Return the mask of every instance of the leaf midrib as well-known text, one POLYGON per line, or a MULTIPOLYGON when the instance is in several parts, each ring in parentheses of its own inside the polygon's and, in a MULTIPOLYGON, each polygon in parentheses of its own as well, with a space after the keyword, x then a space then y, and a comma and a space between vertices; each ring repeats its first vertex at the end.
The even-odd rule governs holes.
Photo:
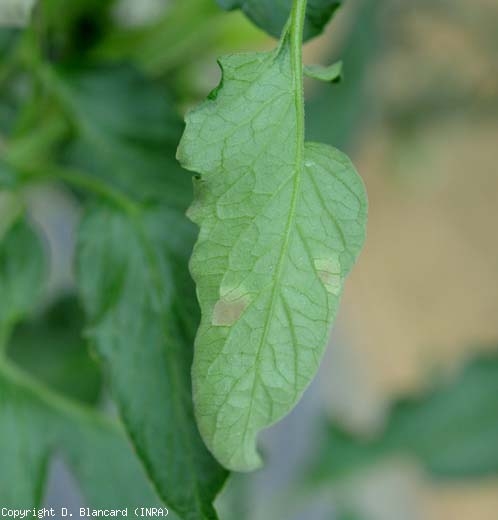
POLYGON ((291 59, 291 69, 293 81, 293 89, 295 98, 296 118, 296 138, 295 177, 288 218, 284 235, 284 240, 278 262, 273 286, 270 299, 270 307, 265 322, 262 336, 256 352, 254 374, 250 397, 249 407, 244 428, 244 448, 246 443, 249 423, 251 419, 261 357, 261 352, 266 342, 272 322, 284 266, 288 251, 291 237, 295 222, 297 205, 300 193, 301 181, 304 165, 304 103, 303 80, 302 47, 302 38, 306 5, 306 0, 295 0, 291 16, 291 21, 288 33, 284 35, 283 39, 289 39, 291 59))

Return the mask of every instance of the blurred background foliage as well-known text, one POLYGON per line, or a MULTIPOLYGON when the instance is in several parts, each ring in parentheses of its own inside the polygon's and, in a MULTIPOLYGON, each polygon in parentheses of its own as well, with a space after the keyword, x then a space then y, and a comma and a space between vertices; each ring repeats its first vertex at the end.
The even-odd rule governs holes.
MULTIPOLYGON (((256 519, 287 518, 381 520, 495 520, 498 512, 498 224, 498 31, 498 5, 495 0, 347 0, 325 34, 305 47, 307 62, 344 61, 344 81, 338 86, 306 84, 308 136, 349 151, 365 181, 370 197, 369 237, 363 254, 347 284, 342 308, 321 374, 292 414, 263 438, 268 466, 254 475, 233 475, 218 502, 222 518, 256 519)), ((29 30, 0 29, 0 279, 2 324, 0 342, 13 332, 8 351, 11 360, 57 392, 88 404, 109 407, 105 379, 86 346, 83 314, 75 294, 73 267, 75 234, 86 198, 84 172, 92 177, 92 190, 109 190, 109 186, 148 205, 158 200, 183 210, 190 200, 190 177, 177 166, 174 157, 183 112, 204 97, 220 80, 215 58, 222 53, 271 47, 273 41, 236 11, 226 13, 212 0, 42 0, 35 10, 29 30), (21 258, 25 263, 24 285, 34 284, 44 268, 50 276, 36 305, 23 301, 23 285, 14 288, 9 281, 21 258), (23 244, 39 241, 39 253, 22 252, 23 244), (11 259, 11 240, 17 240, 18 258, 11 259), (32 227, 19 216, 26 207, 32 227), (9 295, 16 295, 16 305, 5 305, 9 295), (24 231, 11 236, 12 222, 24 231)), ((79 499, 61 483, 68 475, 57 467, 52 474, 46 497, 47 504, 79 499)))

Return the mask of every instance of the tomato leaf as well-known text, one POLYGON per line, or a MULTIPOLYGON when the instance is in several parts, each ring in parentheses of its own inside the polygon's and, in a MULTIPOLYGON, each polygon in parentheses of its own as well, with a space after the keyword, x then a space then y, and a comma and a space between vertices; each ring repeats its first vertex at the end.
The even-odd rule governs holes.
POLYGON ((45 71, 46 80, 64 106, 75 126, 75 137, 65 149, 64 158, 67 163, 94 176, 119 190, 135 201, 142 202, 160 201, 184 211, 191 199, 191 181, 182 172, 174 158, 177 142, 182 129, 182 123, 172 106, 171 101, 161 87, 149 80, 133 67, 128 65, 101 65, 74 70, 67 68, 45 71))
POLYGON ((8 346, 8 355, 15 363, 28 373, 54 390, 68 397, 91 404, 96 404, 100 396, 101 386, 101 375, 98 364, 90 355, 87 349, 87 343, 83 335, 85 321, 81 306, 74 296, 65 296, 56 301, 52 306, 39 316, 22 323, 14 330, 8 346))
POLYGON ((39 236, 24 218, 19 218, 0 240, 0 349, 4 348, 13 326, 32 310, 37 301, 41 291, 45 272, 45 263, 43 246, 39 236))
POLYGON ((75 405, 36 383, 10 364, 2 362, 0 368, 0 456, 2 467, 0 474, 0 501, 4 507, 24 509, 41 505, 49 461, 56 450, 61 453, 73 470, 85 498, 92 507, 157 507, 162 505, 152 489, 119 426, 87 408, 75 405))
POLYGON ((189 211, 190 218, 200 226, 200 234, 191 261, 191 270, 196 283, 203 318, 196 340, 193 374, 194 399, 198 424, 206 444, 225 467, 245 471, 257 468, 261 462, 255 446, 258 433, 280 419, 291 410, 317 371, 337 309, 344 281, 362 247, 365 233, 367 202, 362 181, 347 157, 327 145, 304 142, 303 73, 299 14, 294 12, 290 27, 274 52, 225 56, 219 61, 224 75, 221 84, 204 104, 190 112, 186 119, 187 126, 178 151, 178 158, 184 167, 202 174, 196 182, 196 198, 189 211))

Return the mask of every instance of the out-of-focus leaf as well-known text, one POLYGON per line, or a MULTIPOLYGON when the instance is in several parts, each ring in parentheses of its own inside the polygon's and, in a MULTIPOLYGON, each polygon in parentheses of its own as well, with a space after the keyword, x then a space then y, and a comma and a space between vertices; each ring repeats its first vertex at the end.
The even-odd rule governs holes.
POLYGON ((117 187, 135 200, 160 200, 172 207, 184 209, 190 200, 192 191, 190 178, 182 172, 174 157, 177 144, 182 127, 181 121, 172 108, 167 95, 159 86, 146 79, 132 67, 123 65, 72 71, 68 69, 50 77, 58 94, 71 114, 77 129, 76 139, 69 148, 66 158, 71 164, 90 172, 106 182, 117 187))
POLYGON ((337 515, 337 520, 368 520, 368 519, 358 513, 346 509, 346 510, 339 511, 337 515))
POLYGON ((117 28, 109 34, 95 53, 99 59, 117 61, 129 60, 154 77, 167 77, 170 84, 172 79, 178 94, 182 96, 189 93, 197 92, 197 88, 204 88, 203 82, 199 82, 198 67, 205 62, 206 57, 223 52, 231 52, 235 48, 256 48, 266 41, 266 37, 240 13, 232 13, 228 17, 213 0, 183 0, 170 3, 162 16, 146 27, 130 28, 117 28), (193 66, 196 70, 195 79, 189 76, 193 66), (182 79, 179 85, 177 73, 182 79), (187 71, 188 79, 184 76, 187 71))
POLYGON ((0 457, 1 462, 0 481, 0 502, 4 507, 27 508, 38 506, 42 499, 48 464, 55 451, 60 452, 73 470, 88 505, 93 507, 132 508, 143 506, 160 507, 161 503, 154 492, 121 429, 118 425, 91 411, 73 404, 35 383, 12 366, 2 363, 0 367, 0 457))
POLYGON ((37 401, 33 401, 28 393, 12 382, 4 372, 4 367, 0 366, 1 371, 0 380, 0 422, 2 426, 0 430, 0 455, 2 463, 2 471, 0 471, 0 500, 5 507, 32 507, 40 503, 43 493, 43 489, 49 457, 56 445, 55 426, 47 409, 37 401))
POLYGON ((151 73, 163 72, 182 63, 182 59, 186 58, 193 59, 196 54, 208 51, 198 44, 203 43, 206 47, 206 42, 217 38, 220 27, 218 20, 222 14, 213 0, 183 0, 179 2, 171 2, 163 14, 151 24, 144 27, 122 29, 117 28, 108 35, 98 52, 98 56, 104 59, 119 60, 130 59, 144 69, 151 73))
POLYGON ((0 159, 0 189, 12 189, 16 185, 17 181, 17 175, 15 171, 8 165, 4 161, 0 159))
POLYGON ((12 226, 0 240, 0 349, 2 349, 13 325, 31 311, 36 303, 41 292, 45 270, 45 266, 43 245, 38 235, 23 217, 12 225, 12 226))
MULTIPOLYGON (((127 438, 121 427, 96 415, 93 422, 82 417, 67 426, 65 434, 61 441, 64 458, 74 474, 88 503, 96 508, 151 507, 164 507, 127 438)), ((171 511, 168 517, 177 518, 175 514, 171 511)))
POLYGON ((343 66, 342 61, 340 61, 328 66, 316 65, 309 65, 304 67, 304 71, 305 75, 313 79, 331 83, 335 83, 339 82, 342 78, 343 70, 343 66))
POLYGON ((23 26, 29 23, 32 10, 37 0, 0 0, 0 26, 23 26))
POLYGON ((42 24, 40 28, 43 36, 41 43, 43 49, 54 62, 73 63, 81 60, 104 36, 109 28, 111 16, 110 12, 115 0, 42 0, 42 24))
POLYGON ((439 385, 422 395, 397 402, 393 407, 383 433, 374 439, 368 440, 356 438, 333 425, 328 426, 325 440, 320 447, 310 477, 313 483, 330 480, 337 480, 388 457, 403 456, 418 460, 432 476, 451 479, 498 475, 498 355, 487 355, 474 360, 467 365, 458 378, 449 383, 439 385))
POLYGON ((9 357, 26 371, 58 392, 69 397, 89 403, 96 403, 100 395, 101 385, 101 377, 98 365, 89 355, 82 333, 84 329, 84 315, 75 297, 67 296, 60 300, 41 316, 16 328, 9 343, 9 357))
MULTIPOLYGON (((292 7, 292 0, 218 0, 219 5, 223 8, 229 10, 236 9, 240 9, 257 25, 273 36, 279 37, 288 18, 292 7)), ((331 19, 336 11, 341 5, 344 0, 308 0, 306 19, 304 31, 304 39, 307 40, 321 33, 326 25, 331 19)))
POLYGON ((90 320, 90 334, 109 374, 112 391, 130 435, 152 478, 166 503, 186 519, 216 518, 212 503, 227 474, 217 464, 204 446, 197 429, 193 415, 190 376, 193 339, 198 320, 192 283, 188 275, 187 264, 194 236, 194 228, 182 215, 161 208, 145 210, 139 215, 130 216, 102 207, 90 212, 84 220, 81 231, 78 258, 79 285, 90 320))
POLYGON ((64 81, 65 92, 69 97, 64 98, 77 116, 79 127, 85 135, 95 135, 107 140, 121 140, 127 144, 135 142, 154 142, 158 143, 175 141, 182 126, 181 122, 174 111, 166 94, 154 83, 149 81, 131 66, 120 65, 105 66, 75 70, 67 69, 60 72, 60 79, 64 81))
MULTIPOLYGON (((22 214, 24 209, 22 200, 13 192, 0 190, 0 251, 1 249, 1 244, 4 239, 7 232, 15 222, 19 219, 22 214)), ((1 166, 1 160, 0 162, 0 168, 1 166)))

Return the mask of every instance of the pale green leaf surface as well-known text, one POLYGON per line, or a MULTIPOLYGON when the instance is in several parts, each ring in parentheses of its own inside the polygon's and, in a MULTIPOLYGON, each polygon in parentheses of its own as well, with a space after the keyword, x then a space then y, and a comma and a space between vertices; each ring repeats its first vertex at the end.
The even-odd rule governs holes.
POLYGON ((463 479, 498 476, 498 354, 492 353, 477 358, 468 363, 458 376, 449 381, 438 382, 419 395, 402 399, 394 403, 383 430, 374 438, 364 439, 344 431, 334 424, 327 424, 323 441, 318 447, 314 462, 308 476, 308 486, 314 490, 317 484, 337 481, 389 458, 409 458, 421 464, 433 478, 446 479, 463 479))
POLYGON ((308 65, 304 67, 304 71, 305 75, 311 78, 326 82, 334 83, 338 82, 342 79, 343 69, 343 65, 341 61, 340 61, 328 66, 316 65, 308 65))
POLYGON ((221 85, 203 105, 188 114, 186 129, 177 154, 183 166, 202 175, 196 183, 196 196, 189 215, 202 228, 191 261, 191 271, 197 284, 202 319, 196 342, 193 369, 194 401, 198 423, 205 442, 221 463, 231 469, 245 471, 257 468, 261 462, 255 446, 258 433, 281 418, 291 410, 317 371, 337 309, 344 281, 364 242, 367 206, 363 183, 347 157, 327 145, 312 143, 304 145, 302 103, 302 64, 297 65, 288 36, 274 52, 226 56, 219 61, 224 74, 221 85))
POLYGON ((49 462, 55 453, 60 453, 72 469, 80 486, 86 503, 93 507, 159 507, 161 504, 119 426, 87 408, 75 406, 34 382, 12 366, 2 363, 0 367, 0 457, 2 468, 0 475, 0 502, 3 507, 28 508, 40 505, 43 495, 49 462))
POLYGON ((15 222, 0 240, 0 349, 4 347, 4 343, 13 325, 30 311, 36 303, 42 287, 45 270, 44 254, 43 245, 38 235, 23 217, 15 222))
MULTIPOLYGON (((292 0, 218 0, 219 5, 224 9, 230 10, 235 9, 240 9, 257 25, 273 36, 279 37, 291 11, 292 4, 292 0)), ((321 33, 336 11, 341 5, 344 0, 308 0, 306 19, 304 30, 304 39, 307 40, 321 33)))
POLYGON ((79 259, 79 284, 90 320, 90 336, 109 373, 111 388, 129 433, 138 452, 164 500, 185 519, 216 518, 212 503, 227 475, 206 449, 196 427, 193 412, 190 378, 193 339, 198 318, 192 284, 186 267, 193 240, 193 226, 181 215, 165 209, 150 209, 134 217, 109 209, 102 208, 90 212, 84 221, 80 234, 79 259))

